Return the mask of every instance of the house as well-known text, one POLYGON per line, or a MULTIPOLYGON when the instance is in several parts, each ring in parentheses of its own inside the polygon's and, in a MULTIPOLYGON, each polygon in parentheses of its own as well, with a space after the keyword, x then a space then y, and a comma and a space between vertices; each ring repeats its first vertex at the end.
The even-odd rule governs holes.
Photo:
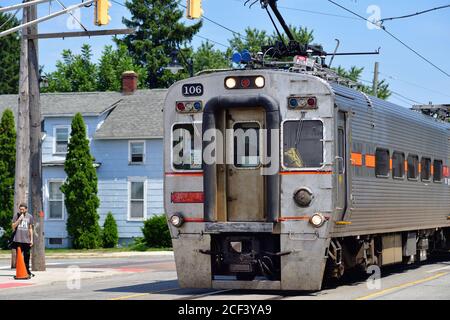
MULTIPOLYGON (((120 244, 127 244, 137 237, 142 236, 143 221, 153 215, 163 213, 163 117, 162 112, 166 89, 144 90, 136 90, 137 77, 136 73, 123 73, 123 92, 93 92, 41 94, 42 127, 43 131, 42 154, 43 195, 45 220, 45 242, 47 248, 70 247, 70 241, 66 229, 67 212, 64 203, 64 197, 59 188, 65 179, 64 164, 69 139, 72 118, 77 112, 81 113, 86 123, 91 152, 95 159, 95 165, 97 169, 100 223, 101 227, 108 212, 112 212, 118 225, 120 244)), ((17 114, 17 95, 0 95, 0 112, 9 107, 17 114)))

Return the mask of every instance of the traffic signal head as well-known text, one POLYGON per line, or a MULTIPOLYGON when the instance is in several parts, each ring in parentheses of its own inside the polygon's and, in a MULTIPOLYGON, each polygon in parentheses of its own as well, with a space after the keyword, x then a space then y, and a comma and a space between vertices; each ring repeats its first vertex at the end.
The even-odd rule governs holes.
POLYGON ((95 3, 94 23, 98 26, 107 25, 110 21, 111 19, 109 15, 109 9, 111 6, 111 4, 109 0, 97 0, 95 3))
POLYGON ((198 19, 202 17, 203 12, 201 4, 201 0, 187 0, 187 18, 190 19, 198 19))

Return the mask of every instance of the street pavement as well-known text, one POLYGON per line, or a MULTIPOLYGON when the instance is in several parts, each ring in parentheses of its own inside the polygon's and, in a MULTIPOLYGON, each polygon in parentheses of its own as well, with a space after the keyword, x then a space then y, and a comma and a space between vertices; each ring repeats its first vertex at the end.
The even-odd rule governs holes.
POLYGON ((121 257, 83 257, 64 259, 47 258, 47 272, 35 272, 36 276, 30 280, 22 281, 13 281, 14 270, 9 269, 9 260, 0 258, 0 299, 15 300, 63 299, 68 300, 177 300, 181 299, 198 300, 220 300, 224 301, 243 300, 331 300, 341 299, 348 300, 395 300, 399 299, 450 300, 450 256, 444 256, 433 261, 407 266, 395 266, 382 269, 382 276, 379 287, 374 286, 377 282, 367 282, 366 277, 356 276, 345 280, 337 285, 328 287, 318 292, 243 291, 239 290, 191 289, 181 289, 178 285, 173 255, 169 252, 149 255, 129 255, 121 257))

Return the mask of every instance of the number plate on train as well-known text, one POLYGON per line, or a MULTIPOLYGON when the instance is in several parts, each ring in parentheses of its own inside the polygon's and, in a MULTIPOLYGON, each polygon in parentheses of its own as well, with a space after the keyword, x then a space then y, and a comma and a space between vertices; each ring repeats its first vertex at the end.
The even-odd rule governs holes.
POLYGON ((192 96, 202 96, 204 91, 203 85, 198 83, 194 84, 186 84, 182 86, 182 92, 183 96, 191 97, 192 96))

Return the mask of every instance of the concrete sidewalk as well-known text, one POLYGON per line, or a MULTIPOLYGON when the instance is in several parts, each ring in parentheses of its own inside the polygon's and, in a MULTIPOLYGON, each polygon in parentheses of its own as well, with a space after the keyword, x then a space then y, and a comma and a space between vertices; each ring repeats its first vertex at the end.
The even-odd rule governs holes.
MULTIPOLYGON (((91 258, 116 258, 139 257, 164 256, 173 256, 173 251, 147 251, 143 252, 137 251, 126 251, 122 252, 92 252, 56 253, 50 253, 46 254, 46 259, 68 259, 91 258)), ((11 259, 11 254, 0 254, 0 260, 7 260, 11 259)))

